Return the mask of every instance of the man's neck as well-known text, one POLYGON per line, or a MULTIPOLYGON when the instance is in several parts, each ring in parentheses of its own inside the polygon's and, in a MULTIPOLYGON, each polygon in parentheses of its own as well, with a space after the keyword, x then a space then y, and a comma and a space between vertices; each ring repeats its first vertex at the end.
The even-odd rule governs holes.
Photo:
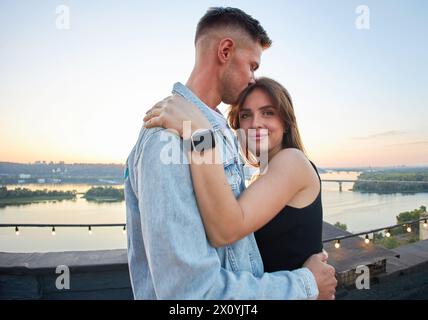
POLYGON ((221 101, 221 97, 219 93, 218 86, 217 82, 213 80, 212 74, 202 72, 198 72, 194 69, 185 85, 203 102, 212 109, 215 110, 221 101))

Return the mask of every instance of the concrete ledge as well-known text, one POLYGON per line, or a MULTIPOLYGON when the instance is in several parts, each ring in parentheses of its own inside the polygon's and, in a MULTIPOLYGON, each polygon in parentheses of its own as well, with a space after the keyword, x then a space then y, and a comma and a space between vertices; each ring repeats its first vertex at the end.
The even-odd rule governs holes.
MULTIPOLYGON (((126 250, 116 250, 71 252, 27 253, 0 253, 0 299, 133 299, 128 267, 126 250), (54 273, 58 265, 67 265, 70 271, 70 289, 58 290, 55 283, 60 274, 54 273)), ((387 263, 386 273, 372 278, 370 290, 357 290, 351 287, 339 289, 337 293, 337 299, 428 299, 428 260, 426 256, 428 240, 395 249, 396 253, 400 254, 401 258, 389 257, 387 263)), ((336 264, 344 266, 340 262, 346 255, 336 256, 336 264)), ((356 261, 354 256, 352 261, 360 263, 361 256, 356 261)))
POLYGON ((129 275, 126 250, 108 250, 104 251, 62 252, 36 253, 0 253, 0 299, 133 299, 129 275), (66 265, 70 272, 70 289, 57 289, 55 283, 60 274, 55 273, 58 265, 66 265))
POLYGON ((428 240, 421 241, 399 247, 394 250, 400 258, 393 257, 388 259, 386 266, 386 273, 375 277, 371 281, 370 290, 358 290, 354 287, 342 288, 337 292, 337 299, 365 300, 380 299, 388 300, 399 299, 410 299, 415 300, 424 299, 428 299, 428 240))
POLYGON ((366 290, 358 290, 355 288, 343 288, 337 291, 336 297, 340 300, 394 300, 398 299, 403 300, 428 300, 428 262, 425 262, 405 270, 388 274, 375 278, 371 282, 370 289, 366 290))
POLYGON ((125 264, 127 267, 127 253, 125 249, 119 249, 117 250, 91 251, 79 251, 36 253, 4 253, 0 252, 0 272, 18 272, 23 271, 26 273, 39 273, 48 272, 60 265, 65 265, 74 270, 92 270, 90 269, 104 270, 121 269, 125 264))

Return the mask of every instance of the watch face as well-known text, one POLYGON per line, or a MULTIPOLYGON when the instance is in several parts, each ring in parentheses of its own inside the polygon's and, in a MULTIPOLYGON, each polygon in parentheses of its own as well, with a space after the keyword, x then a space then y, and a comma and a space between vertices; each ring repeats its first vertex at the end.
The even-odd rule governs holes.
POLYGON ((192 140, 192 150, 199 152, 213 148, 215 145, 215 141, 213 133, 211 130, 203 130, 199 131, 195 131, 192 135, 191 142, 192 140))

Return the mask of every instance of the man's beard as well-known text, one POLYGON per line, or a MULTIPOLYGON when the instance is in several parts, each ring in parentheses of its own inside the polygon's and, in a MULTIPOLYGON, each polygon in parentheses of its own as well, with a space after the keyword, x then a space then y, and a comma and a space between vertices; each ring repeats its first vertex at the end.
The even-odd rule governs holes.
POLYGON ((234 96, 230 93, 225 92, 222 98, 222 102, 226 104, 233 105, 237 103, 237 95, 236 97, 234 96))
POLYGON ((240 93, 232 84, 234 83, 233 71, 231 70, 230 70, 224 74, 222 84, 222 102, 226 104, 232 105, 237 104, 240 93))

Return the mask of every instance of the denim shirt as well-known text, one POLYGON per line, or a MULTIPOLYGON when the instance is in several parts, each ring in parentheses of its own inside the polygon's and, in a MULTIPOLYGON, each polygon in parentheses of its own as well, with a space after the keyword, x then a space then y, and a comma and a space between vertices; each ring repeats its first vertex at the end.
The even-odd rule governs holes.
MULTIPOLYGON (((218 248, 212 247, 207 239, 195 197, 185 146, 179 136, 162 128, 142 129, 137 142, 127 159, 125 171, 125 190, 127 225, 128 257, 130 276, 135 299, 312 299, 317 297, 318 291, 314 276, 307 268, 269 273, 264 273, 262 260, 253 233, 231 245, 218 248)), ((237 141, 234 135, 222 130, 207 106, 186 87, 180 83, 175 83, 173 93, 182 96, 196 105, 208 119, 215 130, 216 142, 228 181, 237 197, 245 188, 242 162, 239 155, 237 141)))

